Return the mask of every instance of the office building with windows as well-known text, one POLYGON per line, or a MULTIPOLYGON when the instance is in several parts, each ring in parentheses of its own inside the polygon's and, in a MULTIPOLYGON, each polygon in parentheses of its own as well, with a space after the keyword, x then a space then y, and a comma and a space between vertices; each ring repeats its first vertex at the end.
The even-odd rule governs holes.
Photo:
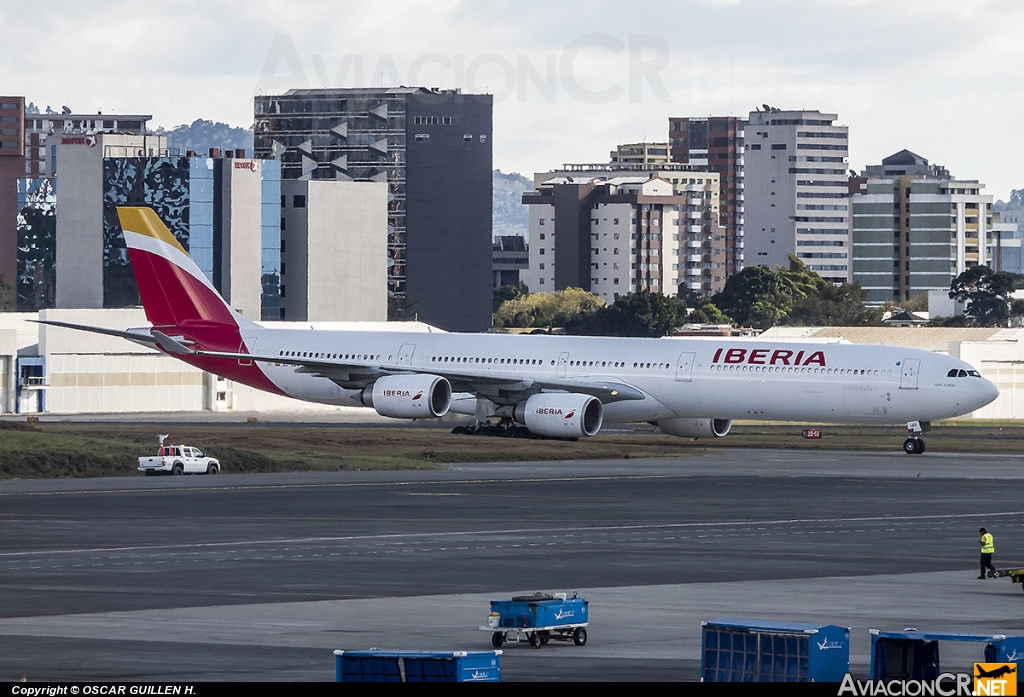
POLYGON ((526 277, 529 267, 528 246, 524 237, 519 235, 496 236, 493 241, 492 256, 493 288, 498 288, 505 285, 517 285, 521 283, 526 283, 526 277))
POLYGON ((764 111, 751 112, 746 126, 744 151, 745 265, 788 266, 788 254, 794 254, 809 268, 834 283, 849 282, 852 278, 850 247, 849 198, 847 167, 848 147, 848 127, 836 124, 837 115, 812 111, 784 111, 769 107, 764 111))
POLYGON ((84 139, 99 133, 117 133, 143 136, 136 148, 135 156, 150 156, 156 154, 160 136, 151 136, 148 130, 148 122, 152 119, 152 115, 135 115, 75 114, 66 109, 64 113, 25 113, 25 176, 29 178, 52 178, 56 171, 56 145, 65 140, 84 139))
POLYGON ((378 182, 387 186, 388 254, 387 288, 390 295, 402 302, 423 321, 450 331, 483 331, 491 326, 491 278, 492 96, 416 87, 384 88, 302 89, 279 95, 255 97, 255 156, 281 162, 282 180, 309 181, 378 182))
POLYGON ((60 201, 56 221, 56 308, 120 308, 139 304, 138 292, 115 208, 121 205, 151 206, 179 242, 232 306, 249 319, 279 319, 281 184, 279 163, 245 159, 241 151, 224 155, 214 148, 208 157, 183 156, 168 149, 162 136, 100 133, 86 139, 62 138, 55 148, 59 163, 60 201))
POLYGON ((871 302, 902 301, 920 293, 932 291, 948 292, 952 279, 972 266, 983 265, 1001 271, 1001 244, 1003 236, 1010 243, 1016 225, 1000 222, 999 214, 992 211, 992 196, 981 193, 985 185, 975 180, 957 180, 943 167, 929 164, 926 159, 908 150, 903 150, 864 170, 867 190, 853 195, 851 202, 853 218, 852 237, 853 277, 868 293, 871 302))
POLYGON ((610 163, 615 164, 621 163, 638 164, 662 164, 670 162, 668 143, 649 143, 644 142, 640 143, 617 145, 616 150, 610 151, 610 163))
POLYGON ((745 120, 734 117, 671 117, 669 121, 669 134, 670 158, 672 162, 685 163, 719 174, 719 220, 725 237, 725 278, 743 269, 745 252, 744 231, 744 178, 745 120))

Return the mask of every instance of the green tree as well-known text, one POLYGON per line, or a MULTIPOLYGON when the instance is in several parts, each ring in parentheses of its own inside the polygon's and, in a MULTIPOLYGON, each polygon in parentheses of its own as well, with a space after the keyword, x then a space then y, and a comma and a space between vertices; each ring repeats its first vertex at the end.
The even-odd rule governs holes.
POLYGON ((566 325, 566 332, 571 334, 601 336, 640 337, 660 337, 670 333, 687 321, 687 309, 685 301, 679 298, 646 291, 621 295, 613 305, 599 309, 593 313, 580 315, 566 325))
POLYGON ((504 285, 494 289, 492 300, 492 313, 497 312, 501 305, 506 301, 511 300, 529 295, 529 289, 524 283, 520 282, 519 284, 513 285, 504 285))
POLYGON ((514 298, 503 302, 493 315, 492 326, 499 328, 515 328, 563 326, 577 315, 591 313, 604 306, 603 300, 598 296, 578 288, 569 288, 551 293, 536 293, 514 298))
POLYGON ((777 273, 765 266, 748 266, 728 279, 722 291, 711 298, 714 305, 740 325, 764 327, 770 326, 786 315, 792 307, 792 298, 790 288, 777 273))
POLYGON ((975 266, 958 275, 951 283, 949 297, 966 303, 965 314, 979 326, 1006 326, 1010 317, 1012 292, 1022 286, 1023 277, 1007 272, 993 272, 988 266, 975 266))
POLYGON ((700 305, 685 319, 689 323, 722 324, 731 324, 732 320, 718 309, 714 303, 706 302, 700 305))
POLYGON ((866 307, 867 293, 857 284, 842 284, 837 286, 806 267, 796 256, 790 254, 788 269, 778 268, 774 272, 763 266, 747 268, 730 278, 722 292, 712 298, 714 302, 724 312, 742 325, 764 328, 779 324, 833 326, 881 326, 883 311, 866 307))

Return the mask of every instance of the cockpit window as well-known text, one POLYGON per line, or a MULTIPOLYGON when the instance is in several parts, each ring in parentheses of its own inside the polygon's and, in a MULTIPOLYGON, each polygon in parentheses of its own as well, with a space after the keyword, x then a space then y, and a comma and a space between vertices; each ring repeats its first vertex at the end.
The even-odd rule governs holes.
POLYGON ((976 377, 980 378, 981 376, 979 372, 975 370, 951 369, 947 374, 948 378, 976 377))

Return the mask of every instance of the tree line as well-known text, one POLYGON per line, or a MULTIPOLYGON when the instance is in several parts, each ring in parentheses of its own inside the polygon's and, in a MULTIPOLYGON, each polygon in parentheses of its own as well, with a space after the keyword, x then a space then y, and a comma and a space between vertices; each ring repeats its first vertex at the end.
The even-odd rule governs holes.
MULTIPOLYGON (((557 326, 569 334, 602 336, 661 337, 688 323, 725 324, 762 329, 778 325, 807 326, 883 326, 884 312, 895 308, 867 306, 867 292, 857 283, 836 285, 807 268, 795 255, 789 255, 789 268, 750 266, 729 278, 722 291, 707 299, 694 294, 666 295, 646 291, 624 294, 609 306, 598 296, 574 287, 550 293, 529 293, 525 285, 505 286, 494 291, 493 326, 498 329, 533 328, 538 332, 549 332, 557 326)), ((953 280, 948 296, 966 303, 966 314, 950 318, 935 318, 933 326, 1006 326, 1011 318, 1024 316, 1024 300, 1014 300, 1010 294, 1024 285, 1024 277, 975 266, 953 280)))

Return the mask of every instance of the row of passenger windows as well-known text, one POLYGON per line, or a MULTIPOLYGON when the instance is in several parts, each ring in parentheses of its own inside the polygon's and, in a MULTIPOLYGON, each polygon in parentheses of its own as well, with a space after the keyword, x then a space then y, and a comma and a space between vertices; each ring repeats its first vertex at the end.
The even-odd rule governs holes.
MULTIPOLYGON (((485 364, 514 365, 544 365, 543 359, 526 359, 494 358, 434 356, 431 362, 440 363, 462 363, 485 364)), ((623 368, 627 367, 627 362, 591 361, 568 361, 568 367, 604 367, 623 368)), ((671 363, 653 363, 633 362, 632 368, 648 369, 652 368, 659 369, 671 369, 671 363)), ((556 361, 550 360, 549 366, 554 366, 556 361)))
POLYGON ((313 352, 291 351, 279 351, 279 356, 286 357, 298 357, 331 360, 380 360, 380 355, 364 354, 348 354, 313 352))
MULTIPOLYGON (((431 362, 446 363, 444 362, 459 363, 492 364, 543 365, 543 359, 499 358, 461 357, 437 356, 433 356, 431 362)), ((553 359, 550 365, 554 365, 553 359)))
MULTIPOLYGON (((787 373, 806 373, 835 375, 892 376, 892 371, 857 369, 817 368, 786 366, 771 366, 712 364, 708 368, 714 371, 787 373)), ((543 359, 461 357, 441 356, 433 356, 431 360, 436 363, 490 364, 507 365, 543 365, 543 359)), ((279 351, 279 357, 298 357, 331 360, 380 360, 381 355, 365 354, 349 354, 291 351, 279 351)), ((591 361, 577 361, 568 361, 569 367, 602 367, 623 368, 627 367, 627 362, 591 361)), ((639 369, 671 369, 672 363, 654 363, 634 362, 631 367, 639 369)), ((946 377, 981 377, 977 371, 951 369, 946 377)), ((551 360, 549 365, 554 366, 556 361, 551 360)))

